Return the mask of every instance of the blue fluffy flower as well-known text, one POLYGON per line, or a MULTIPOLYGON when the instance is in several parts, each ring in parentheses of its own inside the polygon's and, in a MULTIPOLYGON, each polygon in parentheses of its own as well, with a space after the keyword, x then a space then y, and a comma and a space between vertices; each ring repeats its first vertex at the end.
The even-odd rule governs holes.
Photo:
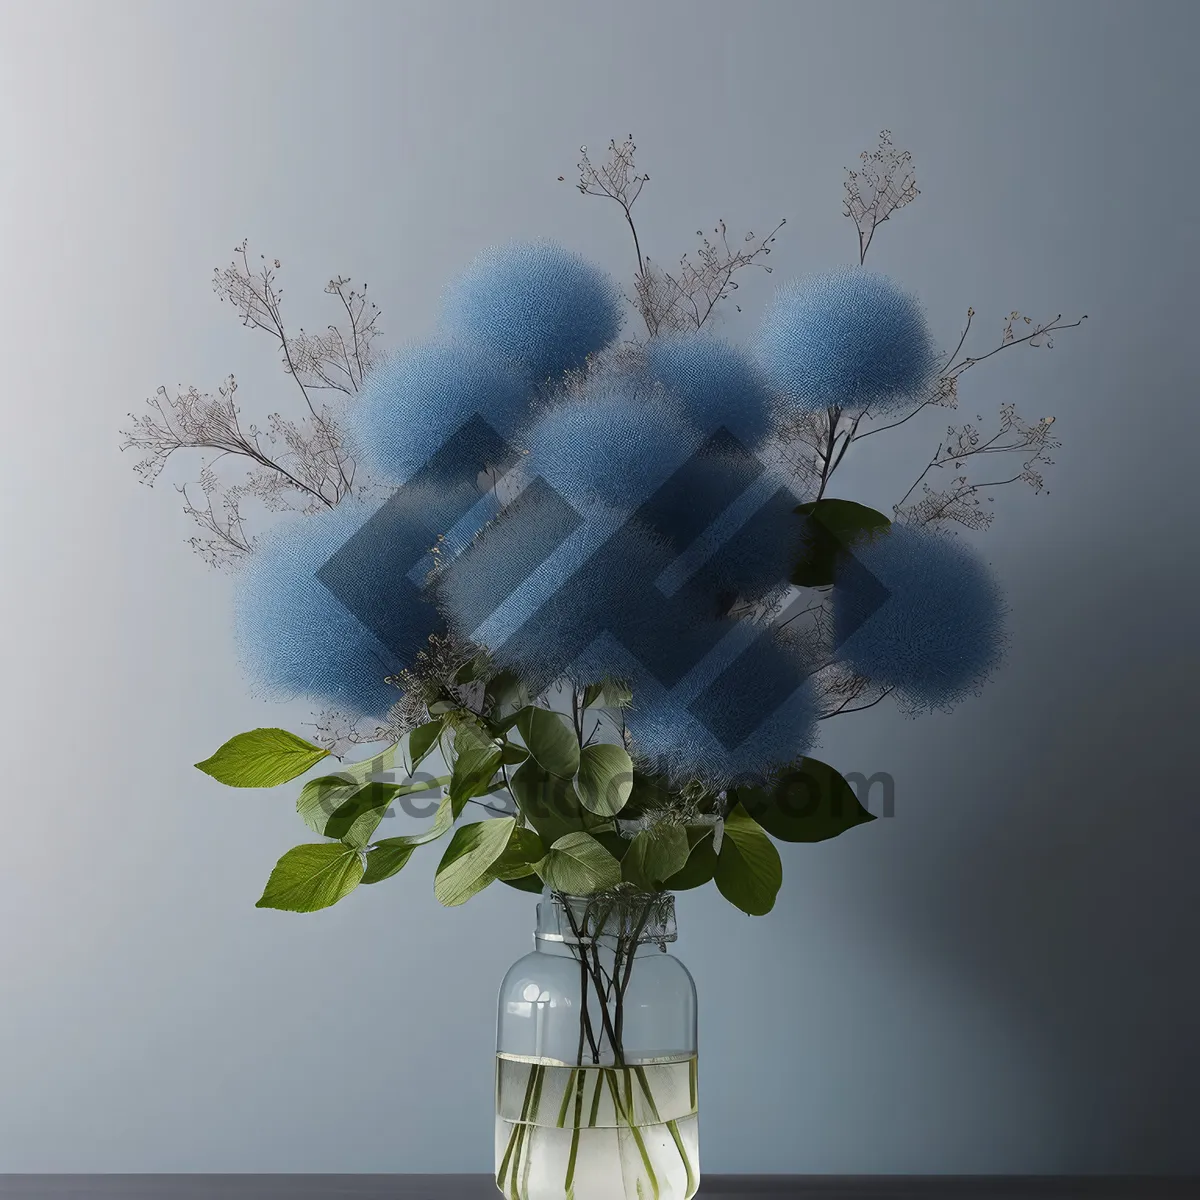
POLYGON ((682 399, 688 417, 707 434, 723 427, 731 432, 749 448, 754 448, 764 440, 772 428, 774 399, 765 379, 750 358, 741 351, 707 334, 699 333, 652 339, 646 348, 648 372, 682 399))
MULTIPOLYGON (((400 695, 385 679, 409 665, 396 649, 385 645, 373 628, 378 622, 363 623, 316 575, 331 557, 357 533, 376 509, 348 499, 335 508, 289 521, 266 534, 238 581, 235 598, 235 636, 242 664, 264 694, 286 699, 305 696, 326 701, 352 714, 382 717, 400 695)), ((417 648, 442 625, 435 608, 429 603, 409 605, 411 648, 417 648)), ((404 571, 395 570, 397 585, 404 571)))
MULTIPOLYGON (((528 388, 492 355, 477 347, 447 343, 430 343, 406 349, 381 363, 368 375, 363 390, 348 410, 347 429, 350 445, 357 458, 389 482, 404 483, 441 451, 451 437, 478 416, 504 439, 517 433, 529 410, 528 388)), ((463 435, 462 453, 470 455, 482 438, 478 430, 473 436, 463 435)))
POLYGON ((901 701, 913 712, 946 707, 966 695, 974 693, 999 662, 1005 646, 1004 609, 1001 591, 983 562, 973 552, 949 536, 918 527, 894 525, 888 531, 857 542, 850 556, 840 556, 833 594, 834 637, 837 655, 865 676, 894 688, 901 701))
POLYGON ((688 422, 669 398, 652 394, 642 381, 626 376, 614 376, 595 381, 584 394, 546 412, 526 434, 527 470, 545 479, 557 492, 576 505, 597 503, 632 508, 648 497, 698 449, 703 439, 699 430, 688 422))
POLYGON ((816 664, 762 627, 743 622, 679 684, 668 691, 642 673, 633 683, 633 703, 625 718, 639 758, 674 782, 700 778, 715 787, 762 781, 772 770, 802 756, 814 744, 819 708, 810 677, 816 664))
POLYGON ((899 410, 912 402, 936 379, 938 356, 918 302, 885 277, 855 268, 803 279, 780 290, 762 318, 756 346, 757 358, 776 387, 800 410, 811 412, 834 406, 847 410, 879 413, 899 410))
POLYGON ((582 367, 588 355, 602 350, 618 336, 623 313, 619 294, 607 275, 585 260, 551 242, 514 243, 484 251, 445 292, 442 325, 451 336, 467 339, 493 350, 522 371, 535 385, 561 376, 565 371, 582 367))

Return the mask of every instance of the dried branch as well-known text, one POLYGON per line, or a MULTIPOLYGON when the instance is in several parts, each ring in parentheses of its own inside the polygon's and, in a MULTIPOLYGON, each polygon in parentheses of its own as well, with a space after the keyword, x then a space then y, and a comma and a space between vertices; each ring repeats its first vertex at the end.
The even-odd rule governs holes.
POLYGON ((229 454, 249 459, 256 466, 275 473, 289 486, 330 507, 342 497, 338 488, 326 488, 325 441, 323 435, 307 439, 296 427, 273 414, 266 434, 268 445, 283 436, 295 461, 288 463, 285 456, 273 457, 263 445, 264 431, 252 424, 242 429, 240 407, 235 400, 237 382, 231 374, 219 389, 216 398, 193 387, 172 397, 163 386, 147 402, 151 411, 140 415, 128 414, 133 424, 125 433, 122 449, 138 449, 145 455, 133 468, 142 481, 152 486, 173 454, 181 450, 216 451, 216 456, 206 466, 229 454))
POLYGON ((873 152, 864 151, 859 155, 862 165, 858 170, 847 169, 845 184, 845 215, 853 220, 857 230, 861 265, 878 226, 887 221, 893 213, 910 203, 919 193, 912 168, 912 154, 907 151, 896 151, 888 129, 880 132, 878 148, 873 152))
POLYGON ((347 330, 331 323, 322 334, 307 333, 302 326, 297 336, 287 338, 287 368, 306 388, 336 390, 350 396, 360 392, 367 373, 379 358, 373 344, 379 333, 376 324, 379 315, 377 307, 372 303, 367 313, 366 284, 361 292, 346 289, 350 279, 339 277, 329 281, 324 291, 338 297, 350 320, 347 330))
POLYGON ((650 337, 702 328, 712 316, 718 304, 732 295, 739 285, 733 276, 745 266, 756 265, 769 274, 772 269, 760 260, 766 257, 784 219, 765 237, 756 238, 752 232, 745 234, 739 247, 731 246, 725 221, 720 220, 711 238, 697 230, 701 243, 693 259, 684 253, 674 273, 658 267, 644 252, 632 213, 633 206, 650 176, 636 172, 634 157, 636 148, 631 135, 622 142, 610 141, 608 159, 596 166, 588 157, 586 146, 582 147, 577 188, 582 194, 608 198, 619 205, 633 240, 637 262, 633 297, 625 297, 640 314, 650 337))
POLYGON ((950 427, 924 469, 893 510, 896 518, 907 523, 925 525, 949 521, 977 530, 989 526, 993 518, 981 505, 982 498, 992 503, 993 497, 985 493, 990 489, 1024 481, 1036 494, 1046 489, 1041 467, 1054 464, 1048 453, 1062 444, 1052 436, 1053 416, 1032 423, 1022 420, 1012 402, 1001 405, 999 428, 986 440, 977 426, 969 423, 950 427), (997 454, 1025 454, 1020 470, 1014 474, 984 482, 973 482, 964 474, 957 475, 946 489, 933 489, 924 481, 931 471, 952 465, 961 471, 966 462, 997 454), (922 497, 910 506, 904 504, 918 486, 922 487, 922 497))
POLYGON ((205 467, 201 473, 199 483, 204 499, 204 508, 192 503, 186 484, 176 486, 184 500, 184 512, 198 524, 203 532, 188 539, 188 543, 211 565, 221 567, 232 565, 253 551, 253 544, 246 534, 240 504, 246 492, 245 487, 222 487, 210 467, 205 467))
POLYGON ((837 705, 821 715, 817 720, 827 720, 834 716, 866 710, 876 705, 893 692, 893 687, 882 687, 863 677, 855 677, 852 685, 855 695, 843 697, 837 705), (850 707, 852 699, 864 699, 869 694, 873 694, 873 698, 850 707))
POLYGON ((280 313, 282 290, 276 283, 277 258, 252 273, 244 240, 231 267, 214 270, 214 291, 237 307, 245 325, 266 331, 281 348, 285 370, 296 382, 308 412, 298 420, 273 412, 266 417, 264 427, 242 424, 234 377, 230 375, 215 397, 193 387, 171 396, 163 386, 148 402, 149 412, 131 416, 122 449, 138 449, 144 454, 134 471, 151 486, 176 452, 193 450, 200 455, 202 503, 194 503, 183 486, 184 510, 203 531, 189 543, 213 565, 229 565, 251 551, 254 543, 246 532, 243 502, 252 497, 270 511, 297 510, 309 512, 336 505, 355 488, 356 471, 332 408, 313 396, 322 389, 355 396, 377 358, 374 344, 378 335, 378 308, 340 276, 329 281, 324 292, 338 298, 347 320, 342 326, 331 324, 323 334, 288 335, 280 313), (238 461, 246 473, 237 482, 222 478, 216 468, 238 461))
POLYGON ((787 220, 783 219, 766 237, 756 239, 752 231, 742 238, 749 248, 734 249, 729 242, 726 224, 722 219, 714 230, 718 242, 712 241, 700 231, 701 243, 694 262, 684 253, 675 274, 661 269, 647 257, 644 269, 636 279, 637 305, 644 316, 652 335, 698 330, 708 321, 719 301, 729 298, 739 285, 732 277, 741 268, 752 265, 760 266, 766 273, 771 273, 772 267, 756 261, 760 256, 768 255, 776 234, 787 220))

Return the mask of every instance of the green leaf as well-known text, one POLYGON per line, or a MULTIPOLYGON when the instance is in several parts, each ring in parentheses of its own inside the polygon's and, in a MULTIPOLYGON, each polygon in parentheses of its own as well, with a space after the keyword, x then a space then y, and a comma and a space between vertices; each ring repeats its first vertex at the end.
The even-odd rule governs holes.
POLYGON ((587 832, 568 833, 556 841, 538 865, 538 871, 544 881, 557 891, 572 895, 585 896, 614 887, 621 881, 621 863, 587 832))
POLYGON ((505 765, 518 765, 524 762, 530 755, 525 748, 507 741, 502 745, 501 756, 501 762, 505 765))
POLYGON ((806 757, 779 773, 767 788, 738 789, 736 796, 750 816, 771 835, 785 842, 816 842, 835 837, 849 829, 875 819, 859 802, 857 795, 840 773, 826 763, 806 757))
MULTIPOLYGON (((543 858, 546 853, 544 843, 534 830, 515 826, 508 843, 503 852, 489 870, 493 878, 505 880, 527 876, 535 873, 535 864, 543 858)), ((542 884, 539 878, 539 889, 542 884)))
POLYGON ((631 842, 621 864, 623 880, 645 891, 659 891, 666 880, 681 870, 688 861, 690 848, 687 833, 683 826, 662 824, 638 832, 631 842))
POLYGON ((226 785, 238 787, 271 788, 295 778, 329 755, 329 751, 314 745, 284 730, 276 728, 262 728, 237 735, 225 743, 209 758, 194 765, 200 770, 226 785))
POLYGON ((846 551, 859 537, 869 537, 889 527, 891 523, 887 517, 877 511, 852 501, 826 498, 798 506, 794 511, 807 519, 805 523, 807 536, 804 550, 792 573, 791 582, 800 586, 815 587, 833 584, 837 555, 846 551))
POLYGON ((625 837, 612 828, 611 821, 608 825, 591 827, 587 831, 620 862, 622 862, 632 843, 632 839, 625 837))
POLYGON ((719 857, 714 849, 713 826, 686 826, 690 852, 687 861, 683 868, 664 882, 662 890, 675 892, 689 890, 705 885, 714 878, 719 857))
POLYGON ((360 848, 366 845, 392 801, 403 789, 398 785, 371 781, 358 789, 330 815, 322 832, 327 837, 340 840, 353 847, 360 848))
POLYGON ((500 672, 487 682, 485 689, 485 709, 489 722, 504 728, 510 727, 518 713, 528 705, 530 701, 528 690, 518 676, 511 671, 505 670, 500 672))
POLYGON ((666 781, 662 776, 635 770, 633 774, 631 794, 620 814, 622 820, 635 820, 667 807, 671 799, 671 793, 666 781))
POLYGON ((584 707, 621 708, 628 707, 632 700, 632 692, 624 682, 606 679, 600 683, 589 684, 585 689, 583 699, 584 707))
POLYGON ((282 856, 271 873, 262 896, 255 906, 298 912, 310 912, 331 906, 348 894, 360 883, 364 873, 363 857, 359 850, 335 842, 295 846, 282 856))
POLYGON ((384 839, 377 843, 368 851, 366 868, 360 883, 365 884, 373 884, 384 880, 396 874, 406 865, 416 848, 408 839, 402 838, 384 839))
POLYGON ((536 705, 528 705, 520 711, 516 723, 518 729, 532 758, 551 774, 568 780, 574 777, 579 768, 580 758, 580 747, 575 731, 569 727, 562 715, 536 705))
POLYGON ((715 873, 715 881, 722 895, 739 909, 751 915, 764 915, 772 909, 782 881, 782 865, 777 849, 763 830, 746 812, 740 804, 736 804, 725 819, 723 838, 715 873))
POLYGON ((580 751, 576 789, 582 806, 594 814, 607 817, 614 816, 622 810, 631 795, 633 783, 633 767, 631 758, 622 746, 601 743, 587 746, 580 751))
POLYGON ((441 801, 430 828, 419 834, 403 835, 378 841, 368 850, 366 871, 361 883, 375 883, 387 878, 401 870, 416 847, 438 840, 452 827, 461 809, 457 809, 450 797, 446 796, 441 801))
POLYGON ((450 786, 450 795, 460 806, 473 797, 486 794, 491 788, 491 782, 500 767, 502 752, 501 744, 475 722, 465 722, 457 727, 454 740, 454 762, 450 786))
POLYGON ((499 881, 506 885, 526 892, 540 894, 544 888, 544 883, 538 874, 535 872, 515 878, 506 878, 499 881))
POLYGON ((411 730, 408 736, 408 749, 412 770, 416 769, 438 744, 438 740, 445 726, 444 719, 435 719, 418 726, 411 730))
POLYGON ((324 776, 306 782, 297 800, 297 810, 307 826, 318 834, 324 835, 326 825, 332 814, 362 786, 362 782, 347 773, 324 776))
POLYGON ((338 773, 342 777, 355 781, 358 786, 365 784, 372 776, 391 772, 396 769, 398 759, 403 769, 403 751, 405 739, 401 740, 366 758, 353 763, 343 764, 338 773))
POLYGON ((510 777, 510 790, 522 812, 546 845, 550 845, 567 833, 587 830, 603 823, 603 819, 588 812, 582 805, 571 781, 551 774, 530 757, 510 777))
POLYGON ((457 829, 439 865, 435 878, 435 897, 445 906, 456 906, 463 903, 492 881, 489 870, 506 849, 516 818, 504 817, 468 824, 457 829))

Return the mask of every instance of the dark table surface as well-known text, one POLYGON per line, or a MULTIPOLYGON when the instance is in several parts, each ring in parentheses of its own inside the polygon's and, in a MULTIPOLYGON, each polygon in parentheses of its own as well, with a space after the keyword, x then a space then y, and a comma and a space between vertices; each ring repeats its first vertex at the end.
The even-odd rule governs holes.
MULTIPOLYGON (((142 1175, 0 1175, 0 1200, 282 1200, 495 1200, 500 1195, 488 1175, 142 1175)), ((707 1176, 703 1178, 699 1196, 708 1200, 735 1200, 739 1198, 793 1197, 802 1200, 1033 1200, 1200 1200, 1200 1178, 1093 1176, 1089 1177, 903 1176, 707 1176)))

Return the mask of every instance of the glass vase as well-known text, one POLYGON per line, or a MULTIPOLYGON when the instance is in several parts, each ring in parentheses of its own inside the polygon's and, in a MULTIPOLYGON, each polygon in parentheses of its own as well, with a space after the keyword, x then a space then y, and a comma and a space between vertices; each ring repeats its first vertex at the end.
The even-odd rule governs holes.
POLYGON ((584 898, 545 892, 538 906, 533 950, 510 967, 499 993, 496 1072, 495 1177, 500 1192, 514 1200, 689 1200, 699 1187, 696 992, 690 973, 666 948, 677 937, 673 895, 620 892, 584 898))

